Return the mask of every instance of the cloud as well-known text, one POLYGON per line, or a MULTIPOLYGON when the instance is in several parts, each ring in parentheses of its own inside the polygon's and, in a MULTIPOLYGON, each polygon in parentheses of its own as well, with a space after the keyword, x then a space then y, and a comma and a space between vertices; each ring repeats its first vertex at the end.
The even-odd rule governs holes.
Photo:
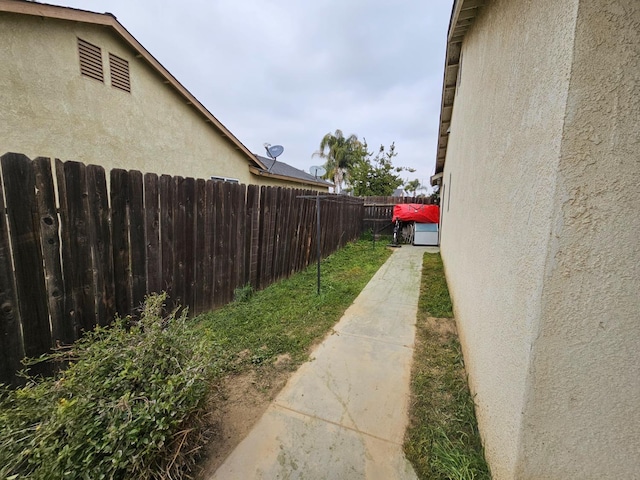
POLYGON ((338 128, 365 137, 371 146, 395 142, 398 152, 397 163, 418 169, 414 175, 426 182, 434 168, 446 35, 453 0, 421 2, 410 0, 385 1, 381 0, 318 0, 310 3, 293 0, 191 0, 182 1, 69 0, 52 2, 97 11, 109 11, 188 89, 251 150, 262 155, 264 142, 285 145, 284 161, 305 170, 318 160, 311 158, 323 135, 338 128))

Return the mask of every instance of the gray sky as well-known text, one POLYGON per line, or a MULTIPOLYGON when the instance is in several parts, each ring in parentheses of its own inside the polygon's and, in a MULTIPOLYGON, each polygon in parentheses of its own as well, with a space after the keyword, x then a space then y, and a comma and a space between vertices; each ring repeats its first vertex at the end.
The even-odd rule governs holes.
POLYGON ((426 185, 434 170, 447 28, 453 0, 153 0, 44 0, 48 3, 114 14, 123 26, 251 151, 264 156, 264 143, 279 144, 285 148, 280 160, 306 171, 323 160, 312 157, 324 135, 337 129, 366 138, 371 151, 395 141, 397 154, 394 165, 416 168, 416 173, 403 172, 403 177, 409 180, 416 178, 426 185))

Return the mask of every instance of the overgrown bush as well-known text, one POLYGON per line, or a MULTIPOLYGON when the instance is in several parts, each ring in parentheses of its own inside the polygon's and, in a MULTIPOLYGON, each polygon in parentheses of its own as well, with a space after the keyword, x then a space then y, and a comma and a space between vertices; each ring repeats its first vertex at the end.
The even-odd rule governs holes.
POLYGON ((211 364, 211 346, 206 347, 189 326, 185 314, 162 316, 165 295, 153 295, 146 300, 140 320, 119 319, 110 327, 100 327, 87 334, 67 351, 59 351, 47 357, 48 361, 69 361, 69 367, 51 379, 28 378, 27 386, 14 390, 0 388, 0 479, 145 479, 178 478, 192 467, 197 446, 203 444, 202 437, 205 433, 201 412, 207 391, 208 380, 217 366, 211 364))

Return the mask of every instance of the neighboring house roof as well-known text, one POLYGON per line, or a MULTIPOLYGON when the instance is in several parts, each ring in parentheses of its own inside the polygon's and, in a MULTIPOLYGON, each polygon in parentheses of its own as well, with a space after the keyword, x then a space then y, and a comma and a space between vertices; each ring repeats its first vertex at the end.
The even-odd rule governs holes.
POLYGON ((63 7, 20 0, 0 0, 0 12, 4 12, 37 16, 97 25, 109 28, 136 52, 137 56, 143 60, 163 78, 164 83, 174 89, 184 100, 186 104, 191 106, 203 116, 203 120, 217 130, 221 136, 226 138, 234 147, 245 155, 250 165, 260 168, 267 168, 250 151, 167 70, 136 40, 116 18, 112 13, 99 13, 67 7, 63 7))
POLYGON ((277 161, 273 159, 257 155, 256 156, 261 163, 265 165, 265 169, 259 169, 252 167, 249 170, 257 175, 262 175, 289 181, 294 180, 302 183, 325 187, 327 188, 332 186, 334 184, 323 179, 317 178, 310 174, 289 165, 279 160, 277 161))
POLYGON ((455 0, 449 26, 445 62, 440 118, 435 174, 431 178, 431 185, 439 184, 444 168, 450 127, 459 74, 462 41, 477 15, 480 8, 485 5, 485 0, 455 0))

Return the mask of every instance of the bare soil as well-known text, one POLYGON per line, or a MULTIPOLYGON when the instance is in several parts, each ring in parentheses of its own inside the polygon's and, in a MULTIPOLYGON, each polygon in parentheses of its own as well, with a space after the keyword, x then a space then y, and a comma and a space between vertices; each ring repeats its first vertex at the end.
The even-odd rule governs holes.
POLYGON ((448 318, 426 317, 426 324, 428 328, 432 333, 437 335, 439 340, 444 343, 448 342, 453 337, 457 336, 457 332, 455 320, 454 318, 448 318))
POLYGON ((197 480, 206 480, 211 477, 233 450, 244 438, 265 412, 269 405, 284 386, 295 369, 290 357, 286 354, 278 357, 273 364, 257 366, 251 370, 241 373, 226 376, 210 398, 209 417, 213 429, 213 433, 205 449, 201 463, 201 470, 196 477, 197 480))

